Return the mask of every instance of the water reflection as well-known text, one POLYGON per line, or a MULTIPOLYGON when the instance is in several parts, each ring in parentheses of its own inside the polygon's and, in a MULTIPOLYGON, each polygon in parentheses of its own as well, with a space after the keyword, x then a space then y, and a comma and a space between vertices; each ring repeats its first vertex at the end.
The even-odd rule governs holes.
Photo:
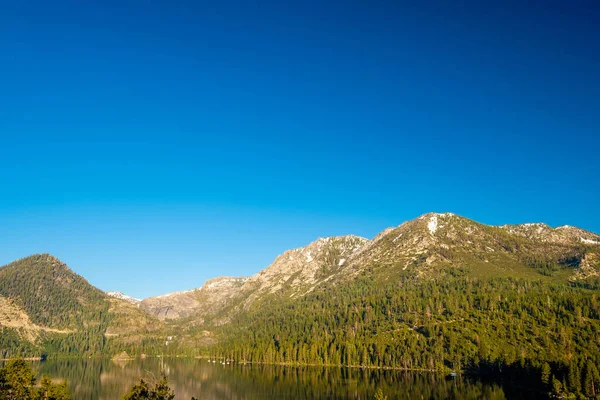
POLYGON ((34 367, 39 374, 47 374, 54 378, 67 378, 75 399, 116 400, 142 378, 151 381, 160 377, 162 369, 167 372, 170 385, 175 391, 177 400, 188 400, 193 396, 204 399, 320 399, 373 399, 378 388, 382 389, 389 399, 479 399, 498 400, 511 398, 531 398, 531 393, 523 397, 517 393, 506 394, 502 388, 494 384, 486 384, 459 379, 448 380, 440 375, 361 369, 314 367, 293 367, 210 363, 206 360, 188 359, 166 359, 149 358, 118 362, 107 360, 89 360, 77 359, 51 360, 35 363, 34 367))

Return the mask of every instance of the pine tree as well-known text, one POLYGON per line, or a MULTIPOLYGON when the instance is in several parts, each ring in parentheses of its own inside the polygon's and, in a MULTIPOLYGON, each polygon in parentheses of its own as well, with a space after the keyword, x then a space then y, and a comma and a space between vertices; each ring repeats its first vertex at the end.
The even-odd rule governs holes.
POLYGON ((154 392, 154 399, 159 400, 173 400, 175 396, 173 392, 168 385, 166 377, 162 376, 164 377, 155 385, 154 392))
POLYGON ((600 395, 600 378, 598 370, 593 361, 588 359, 586 364, 584 380, 584 384, 583 391, 584 389, 584 394, 590 397, 595 397, 598 392, 600 395))
POLYGON ((382 390, 383 389, 379 388, 376 393, 375 396, 375 400, 387 400, 388 398, 388 397, 384 395, 382 390))
POLYGON ((541 371, 541 379, 544 384, 548 385, 550 382, 551 369, 549 364, 548 363, 544 363, 542 366, 541 371))
POLYGON ((9 361, 4 369, 5 370, 6 388, 5 398, 8 400, 26 400, 33 399, 35 392, 35 376, 33 372, 25 361, 21 359, 17 359, 9 361))
POLYGON ((168 384, 166 377, 164 377, 152 387, 142 379, 138 384, 134 386, 128 394, 122 396, 122 400, 173 400, 175 396, 168 384))
POLYGON ((53 384, 48 376, 44 375, 40 382, 40 389, 38 389, 38 398, 41 400, 70 400, 71 398, 70 394, 68 390, 66 381, 60 384, 53 384))
POLYGON ((568 378, 568 385, 569 390, 573 393, 577 393, 581 392, 581 375, 579 366, 574 359, 569 367, 568 378))
POLYGON ((562 384, 554 375, 552 378, 552 392, 554 396, 560 396, 562 393, 562 384))

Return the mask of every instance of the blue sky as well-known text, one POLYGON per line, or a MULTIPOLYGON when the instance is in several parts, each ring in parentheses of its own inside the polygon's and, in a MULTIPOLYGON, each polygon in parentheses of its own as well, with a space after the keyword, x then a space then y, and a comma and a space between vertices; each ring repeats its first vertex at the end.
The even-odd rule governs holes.
POLYGON ((0 264, 38 252, 51 252, 102 290, 118 290, 140 297, 197 287, 214 275, 249 275, 263 268, 285 249, 302 246, 321 236, 355 233, 369 238, 385 228, 430 211, 451 211, 488 224, 544 221, 551 225, 572 224, 600 233, 600 156, 600 6, 594 1, 500 2, 427 1, 423 2, 181 2, 115 1, 97 2, 3 2, 0 16, 0 129, 2 161, 0 171, 0 264))

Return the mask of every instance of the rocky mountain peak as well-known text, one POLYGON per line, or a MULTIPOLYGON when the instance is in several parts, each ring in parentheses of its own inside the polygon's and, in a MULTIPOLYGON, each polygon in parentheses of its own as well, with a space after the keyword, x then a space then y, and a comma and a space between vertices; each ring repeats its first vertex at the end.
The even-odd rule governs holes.
POLYGON ((535 275, 541 260, 558 268, 572 268, 581 270, 580 276, 590 276, 597 273, 599 256, 591 246, 600 245, 600 236, 577 228, 565 226, 554 229, 544 223, 532 223, 516 225, 488 226, 458 215, 447 213, 428 213, 381 232, 372 240, 352 235, 319 238, 305 246, 284 251, 266 268, 248 278, 221 277, 209 280, 199 289, 144 300, 141 305, 160 318, 176 318, 195 315, 201 319, 205 316, 217 314, 235 304, 235 309, 246 309, 272 294, 289 297, 303 296, 321 285, 335 285, 366 273, 398 280, 399 274, 423 279, 442 276, 457 269, 471 273, 506 275, 514 274, 535 275), (593 250, 594 254, 584 254, 588 250, 593 250))
POLYGON ((218 277, 207 280, 204 284, 199 290, 206 291, 216 291, 229 289, 239 287, 245 283, 249 279, 246 277, 218 277))
POLYGON ((33 266, 37 265, 37 267, 41 265, 45 267, 49 267, 49 266, 70 271, 71 271, 69 267, 63 262, 59 259, 53 255, 46 253, 42 253, 38 254, 35 254, 24 258, 18 261, 25 261, 29 264, 33 266))
POLYGON ((456 216, 452 213, 428 213, 418 218, 418 221, 422 219, 427 221, 427 229, 433 236, 437 232, 438 228, 444 228, 444 223, 448 222, 456 216))
POLYGON ((312 286, 346 264, 350 258, 364 246, 370 242, 368 239, 353 235, 320 238, 306 246, 286 251, 277 257, 269 267, 252 276, 246 284, 256 286, 261 291, 275 292, 287 286, 294 288, 312 286))
POLYGON ((580 243, 592 245, 600 244, 600 236, 591 232, 572 226, 566 225, 553 228, 544 223, 526 223, 522 224, 503 225, 499 227, 514 235, 551 243, 563 244, 572 243, 580 243))

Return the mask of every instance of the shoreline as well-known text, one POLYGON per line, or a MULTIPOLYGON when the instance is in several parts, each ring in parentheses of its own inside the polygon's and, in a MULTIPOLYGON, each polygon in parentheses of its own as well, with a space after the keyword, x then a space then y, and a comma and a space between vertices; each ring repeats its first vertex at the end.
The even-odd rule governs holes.
MULTIPOLYGON (((418 368, 411 368, 387 366, 344 365, 338 364, 295 363, 281 362, 276 362, 270 363, 266 362, 238 361, 230 361, 231 365, 256 365, 273 366, 296 367, 316 367, 339 368, 365 369, 380 370, 386 370, 412 372, 421 372, 446 374, 453 372, 461 375, 466 371, 460 370, 442 370, 418 368)), ((155 358, 170 358, 204 360, 211 360, 212 358, 208 356, 176 355, 159 355, 131 356, 124 358, 106 355, 100 356, 91 356, 87 357, 73 356, 41 357, 16 357, 0 359, 0 361, 8 361, 16 359, 22 359, 26 361, 43 361, 63 359, 76 359, 85 360, 92 359, 96 360, 101 359, 123 361, 141 360, 155 358)))
MULTIPOLYGON (((412 368, 385 366, 344 365, 336 364, 295 363, 277 362, 272 363, 243 361, 230 361, 231 365, 256 365, 271 366, 294 367, 312 367, 341 368, 380 370, 396 371, 443 374, 455 373, 462 376, 466 372, 463 370, 441 370, 418 368, 412 368)), ((204 360, 211 360, 210 356, 172 355, 167 356, 160 355, 131 356, 127 358, 111 357, 107 354, 102 356, 84 357, 76 356, 42 357, 16 357, 0 359, 0 361, 8 361, 16 359, 22 359, 26 361, 45 361, 61 359, 78 359, 82 360, 95 359, 93 360, 104 359, 114 361, 126 361, 141 360, 153 358, 170 358, 204 360)))

